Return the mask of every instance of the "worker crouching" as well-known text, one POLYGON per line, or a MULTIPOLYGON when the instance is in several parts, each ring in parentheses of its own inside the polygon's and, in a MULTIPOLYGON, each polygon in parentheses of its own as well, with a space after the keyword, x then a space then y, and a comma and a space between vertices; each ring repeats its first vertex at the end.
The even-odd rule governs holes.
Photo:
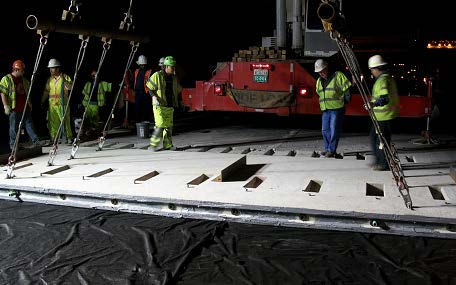
POLYGON ((147 80, 146 87, 149 89, 149 93, 152 97, 152 103, 155 122, 155 128, 150 141, 151 148, 155 151, 162 140, 163 142, 163 149, 168 150, 173 147, 172 140, 172 135, 174 108, 179 107, 178 97, 182 89, 175 74, 176 60, 171 56, 166 56, 164 62, 164 69, 157 71, 147 80))

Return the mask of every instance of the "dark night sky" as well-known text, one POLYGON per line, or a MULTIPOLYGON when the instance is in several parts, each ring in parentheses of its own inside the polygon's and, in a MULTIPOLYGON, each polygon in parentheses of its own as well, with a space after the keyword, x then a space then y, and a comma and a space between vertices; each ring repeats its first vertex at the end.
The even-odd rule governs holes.
MULTIPOLYGON (((272 36, 275 28, 275 0, 186 1, 182 0, 166 1, 133 0, 132 14, 135 33, 149 35, 150 43, 140 45, 136 57, 142 53, 148 57, 150 66, 155 68, 160 56, 175 55, 184 87, 194 87, 195 80, 207 80, 218 62, 230 61, 234 53, 250 46, 260 46, 262 36, 272 36)), ((443 34, 452 39, 456 39, 454 29, 448 23, 451 18, 451 11, 444 1, 432 6, 410 0, 400 1, 396 0, 370 1, 345 0, 342 7, 350 32, 354 35, 373 36, 377 35, 410 34, 420 31, 426 36, 439 37, 443 34)), ((36 32, 28 29, 25 23, 27 16, 33 14, 39 18, 56 22, 60 20, 63 10, 68 9, 71 1, 67 0, 35 1, 26 0, 10 2, 11 8, 7 11, 3 11, 0 19, 4 32, 0 49, 0 74, 10 73, 12 61, 23 58, 27 67, 26 76, 31 77, 39 45, 39 37, 36 32)), ((51 33, 36 74, 32 96, 37 102, 49 72, 46 66, 50 58, 55 57, 62 61, 63 71, 73 77, 80 41, 77 36, 60 33, 51 33)), ((80 0, 79 12, 84 24, 96 28, 112 30, 118 29, 120 22, 128 8, 131 0, 80 0)), ((101 77, 116 84, 120 83, 131 46, 125 41, 113 41, 101 73, 101 77)), ((92 38, 89 43, 85 60, 81 68, 76 86, 83 86, 90 68, 97 67, 101 53, 101 38, 92 38)), ((132 63, 132 68, 136 68, 136 64, 132 63)))
MULTIPOLYGON (((275 0, 185 1, 165 1, 133 0, 132 15, 136 33, 149 35, 151 40, 148 44, 141 45, 137 53, 147 55, 150 65, 155 66, 160 56, 171 55, 175 56, 188 82, 192 82, 197 79, 207 79, 217 62, 230 60, 234 53, 250 46, 261 45, 261 36, 271 36, 275 27, 275 0)), ((449 30, 447 25, 450 9, 444 5, 445 1, 433 6, 409 0, 403 1, 390 0, 378 1, 367 1, 345 0, 342 7, 352 34, 372 35, 404 33, 415 33, 418 29, 428 35, 438 35, 449 30), (441 15, 440 19, 435 15, 441 15)), ((11 1, 12 8, 0 17, 0 21, 7 31, 0 47, 0 72, 4 74, 10 71, 11 62, 18 58, 25 59, 30 77, 38 48, 38 36, 35 31, 27 29, 24 21, 28 15, 33 14, 45 19, 58 21, 64 9, 68 9, 71 1, 67 0, 37 1, 11 1)), ((79 8, 82 21, 91 26, 109 29, 117 29, 129 6, 130 0, 111 1, 105 0, 89 1, 79 0, 82 4, 79 8)), ((62 60, 67 73, 73 74, 76 58, 80 43, 76 35, 68 35, 56 33, 50 35, 40 66, 45 66, 50 57, 56 57, 62 60)), ((123 70, 129 51, 128 42, 114 42, 106 58, 107 71, 123 70)), ((88 46, 85 67, 97 66, 101 47, 100 38, 92 38, 88 46)), ((114 81, 122 79, 108 72, 104 75, 114 81)), ((45 68, 39 71, 47 76, 48 70, 45 68)))

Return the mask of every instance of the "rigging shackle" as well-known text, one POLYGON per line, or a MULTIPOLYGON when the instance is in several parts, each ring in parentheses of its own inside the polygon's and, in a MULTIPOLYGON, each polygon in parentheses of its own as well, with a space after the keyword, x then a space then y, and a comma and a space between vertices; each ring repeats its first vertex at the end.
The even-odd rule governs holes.
POLYGON ((73 21, 75 18, 79 13, 79 6, 80 4, 75 0, 71 0, 70 3, 68 10, 63 10, 62 16, 62 20, 65 21, 67 20, 67 16, 70 15, 70 21, 73 21))

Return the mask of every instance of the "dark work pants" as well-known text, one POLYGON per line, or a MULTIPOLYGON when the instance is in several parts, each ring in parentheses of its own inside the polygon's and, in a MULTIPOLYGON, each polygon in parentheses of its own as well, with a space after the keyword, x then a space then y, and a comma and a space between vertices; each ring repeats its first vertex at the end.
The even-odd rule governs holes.
MULTIPOLYGON (((386 168, 389 168, 389 166, 385 156, 384 149, 379 149, 380 144, 380 140, 378 135, 375 130, 373 124, 370 133, 370 138, 372 150, 374 155, 375 155, 376 159, 375 163, 386 168)), ((385 121, 377 121, 383 136, 388 144, 389 146, 391 143, 392 132, 391 129, 391 121, 393 120, 389 120, 385 121)))
POLYGON ((153 121, 152 108, 152 101, 151 96, 143 91, 136 90, 135 93, 135 116, 136 122, 140 122, 147 121, 151 122, 153 121))

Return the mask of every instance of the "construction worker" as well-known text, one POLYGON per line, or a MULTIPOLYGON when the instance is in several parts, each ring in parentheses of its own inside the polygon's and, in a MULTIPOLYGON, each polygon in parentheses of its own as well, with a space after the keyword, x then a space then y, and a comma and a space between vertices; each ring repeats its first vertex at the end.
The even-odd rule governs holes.
POLYGON ((152 150, 155 150, 163 139, 163 149, 167 150, 173 148, 172 139, 172 133, 174 109, 178 107, 178 97, 182 89, 175 74, 176 61, 171 55, 164 58, 164 69, 156 72, 150 77, 146 84, 147 87, 152 98, 153 111, 155 120, 155 128, 151 138, 150 138, 152 150))
POLYGON ((72 87, 72 79, 67 75, 60 71, 61 64, 56 58, 50 59, 47 67, 50 69, 51 76, 47 80, 41 101, 42 105, 48 101, 48 125, 51 141, 54 141, 55 137, 56 136, 64 114, 66 113, 61 134, 66 137, 66 143, 71 145, 73 136, 70 121, 70 110, 65 110, 68 99, 68 94, 72 87))
POLYGON ((134 74, 133 81, 130 86, 133 86, 134 91, 135 95, 135 104, 136 122, 142 122, 146 121, 150 122, 153 120, 150 106, 152 105, 151 97, 149 96, 147 86, 146 88, 146 83, 149 78, 153 73, 151 69, 146 70, 147 62, 147 57, 141 54, 138 58, 137 63, 139 67, 135 70, 134 74))
POLYGON ((351 96, 350 91, 351 83, 341 71, 330 72, 327 61, 319 58, 315 63, 315 70, 319 75, 316 84, 316 91, 319 97, 319 103, 322 114, 322 133, 325 150, 321 152, 321 155, 328 157, 337 157, 337 149, 343 125, 343 121, 345 113, 345 104, 350 102, 351 96))
POLYGON ((112 91, 112 83, 108 83, 108 82, 97 79, 98 82, 95 81, 97 74, 97 70, 92 70, 90 74, 91 80, 86 83, 82 91, 83 97, 82 103, 86 110, 86 120, 89 134, 90 133, 98 130, 99 126, 100 116, 100 109, 106 105, 106 93, 112 91), (93 88, 95 88, 95 90, 89 100, 93 88))
POLYGON ((12 72, 3 77, 0 82, 0 93, 4 109, 5 115, 9 116, 9 144, 11 151, 13 149, 16 138, 19 125, 23 115, 24 115, 24 125, 27 133, 32 142, 36 146, 41 146, 41 143, 35 131, 31 114, 32 107, 31 100, 27 101, 27 97, 30 87, 30 83, 28 79, 24 77, 25 69, 25 64, 20 60, 15 60, 12 65, 12 72))
POLYGON ((164 62, 165 58, 163 57, 162 56, 159 60, 159 61, 158 65, 160 70, 164 69, 164 62))
MULTIPOLYGON (((390 74, 388 70, 388 63, 379 55, 374 55, 368 59, 368 68, 370 69, 372 76, 376 79, 372 89, 372 97, 370 102, 375 118, 378 122, 380 130, 388 145, 391 143, 392 134, 391 127, 392 120, 398 116, 399 112, 398 106, 399 104, 399 100, 396 82, 390 74)), ((373 170, 382 171, 389 170, 389 166, 382 146, 381 148, 380 139, 373 125, 370 132, 371 145, 375 157, 375 161, 373 165, 373 170)))

